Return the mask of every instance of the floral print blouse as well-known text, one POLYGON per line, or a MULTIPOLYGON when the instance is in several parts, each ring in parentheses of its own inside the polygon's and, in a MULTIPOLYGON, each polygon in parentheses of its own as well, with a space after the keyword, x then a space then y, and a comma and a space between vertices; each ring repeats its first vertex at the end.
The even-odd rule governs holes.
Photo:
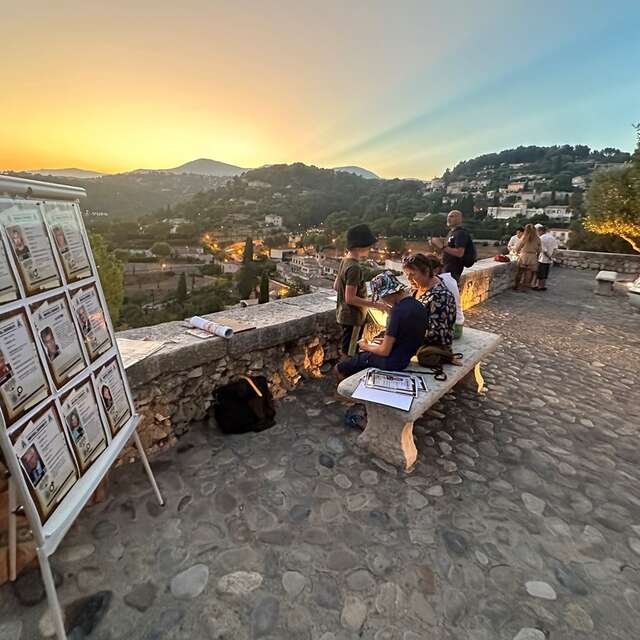
POLYGON ((450 347, 453 340, 453 332, 456 316, 456 305, 454 296, 439 278, 436 284, 419 297, 414 289, 413 296, 426 308, 428 316, 428 326, 425 338, 425 344, 446 346, 450 347))

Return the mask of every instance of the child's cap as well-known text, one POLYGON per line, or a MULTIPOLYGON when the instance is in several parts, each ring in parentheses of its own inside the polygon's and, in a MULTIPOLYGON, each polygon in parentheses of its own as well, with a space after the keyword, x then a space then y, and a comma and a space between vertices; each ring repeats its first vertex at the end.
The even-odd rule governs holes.
POLYGON ((391 271, 386 271, 372 278, 370 285, 371 285, 372 297, 374 301, 382 298, 388 295, 404 290, 406 288, 391 271))
POLYGON ((364 248, 372 246, 377 242, 377 239, 367 224, 359 224, 348 229, 346 236, 346 241, 347 249, 360 248, 364 248))

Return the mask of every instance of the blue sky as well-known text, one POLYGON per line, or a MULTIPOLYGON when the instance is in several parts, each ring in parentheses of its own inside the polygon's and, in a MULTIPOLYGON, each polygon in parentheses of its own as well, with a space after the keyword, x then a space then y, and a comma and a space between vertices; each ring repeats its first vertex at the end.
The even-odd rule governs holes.
POLYGON ((385 177, 433 177, 462 159, 523 144, 587 144, 592 147, 616 146, 630 151, 635 143, 631 124, 640 120, 640 2, 515 1, 492 0, 468 2, 329 0, 184 0, 180 3, 145 0, 113 0, 107 4, 69 0, 62 5, 36 0, 27 6, 17 5, 5 17, 2 50, 6 91, 0 104, 0 169, 75 166, 106 171, 170 167, 198 157, 209 157, 247 167, 268 163, 301 161, 324 166, 359 164, 385 177))

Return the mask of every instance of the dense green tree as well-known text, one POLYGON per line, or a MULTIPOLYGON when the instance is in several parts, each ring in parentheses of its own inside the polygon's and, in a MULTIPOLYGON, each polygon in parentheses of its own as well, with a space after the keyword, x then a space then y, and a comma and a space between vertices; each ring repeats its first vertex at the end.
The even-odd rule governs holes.
POLYGON ((247 237, 245 243, 243 254, 243 261, 242 261, 244 265, 250 265, 253 261, 253 255, 254 257, 253 248, 253 240, 251 237, 247 237))
POLYGON ((181 303, 185 301, 187 297, 187 286, 186 277, 185 273, 181 273, 179 277, 178 282, 176 293, 176 300, 181 303))
POLYGON ((151 246, 151 251, 155 256, 160 258, 169 257, 172 253, 172 249, 170 245, 165 242, 156 242, 151 246))
POLYGON ((269 273, 265 270, 262 274, 260 282, 259 299, 259 303, 261 304, 269 302, 269 273))
POLYGON ((100 281, 102 286, 113 325, 118 326, 121 308, 123 303, 124 295, 123 272, 123 265, 117 258, 114 253, 109 251, 106 243, 100 234, 90 234, 90 242, 100 281))
POLYGON ((248 299, 255 292, 258 282, 258 278, 254 270, 248 265, 243 265, 235 275, 236 283, 238 292, 241 299, 248 299))
POLYGON ((596 172, 586 195, 587 209, 587 216, 584 222, 586 229, 592 232, 602 234, 613 234, 625 240, 636 252, 640 252, 640 124, 636 128, 638 135, 638 143, 630 165, 626 165, 622 168, 596 172))
POLYGON ((406 248, 406 243, 403 237, 399 236, 393 236, 388 238, 386 242, 386 247, 389 252, 393 254, 399 255, 403 253, 406 248))
POLYGON ((305 294, 310 292, 310 288, 308 284, 304 282, 301 278, 297 277, 293 277, 290 281, 288 287, 285 297, 290 298, 305 294))

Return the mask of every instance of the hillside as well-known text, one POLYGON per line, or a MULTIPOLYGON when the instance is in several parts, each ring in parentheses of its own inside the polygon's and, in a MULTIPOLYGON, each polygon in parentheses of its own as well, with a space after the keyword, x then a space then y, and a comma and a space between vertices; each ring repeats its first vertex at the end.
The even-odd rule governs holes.
POLYGON ((571 177, 586 176, 599 166, 627 162, 630 158, 630 154, 614 148, 607 148, 600 150, 593 150, 585 145, 544 146, 523 146, 494 153, 486 154, 458 163, 451 171, 447 170, 443 176, 444 180, 458 180, 466 178, 486 178, 491 180, 490 186, 497 187, 504 183, 521 175, 525 175, 534 180, 538 178, 549 179, 557 183, 557 188, 570 185, 571 177))
POLYGON ((343 166, 341 167, 336 167, 332 170, 342 172, 351 173, 367 179, 380 179, 380 177, 374 173, 368 170, 358 166, 343 166))
POLYGON ((99 177, 105 174, 89 170, 77 168, 65 168, 61 169, 40 169, 27 171, 27 173, 52 177, 60 177, 84 179, 91 179, 99 177))
POLYGON ((194 174, 221 177, 238 175, 246 171, 247 169, 237 166, 214 160, 203 158, 188 162, 177 167, 166 170, 167 172, 177 174, 194 174))
POLYGON ((82 200, 81 205, 83 210, 107 212, 114 218, 136 219, 159 209, 189 200, 198 192, 214 189, 224 184, 230 178, 213 176, 150 171, 152 172, 138 172, 100 176, 89 180, 76 178, 26 173, 9 173, 21 177, 83 187, 87 193, 87 198, 82 200))

